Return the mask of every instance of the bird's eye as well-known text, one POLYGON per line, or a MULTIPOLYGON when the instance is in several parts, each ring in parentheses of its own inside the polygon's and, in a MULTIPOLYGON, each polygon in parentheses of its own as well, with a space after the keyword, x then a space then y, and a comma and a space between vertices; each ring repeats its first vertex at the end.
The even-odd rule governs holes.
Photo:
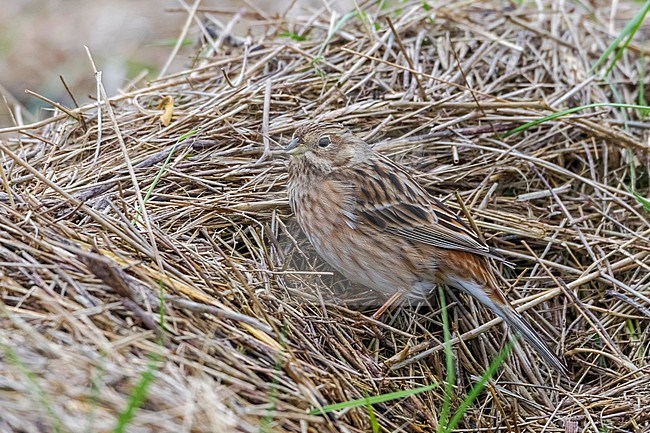
POLYGON ((319 139, 318 144, 318 146, 322 148, 324 148, 330 145, 330 138, 327 136, 323 136, 319 139))

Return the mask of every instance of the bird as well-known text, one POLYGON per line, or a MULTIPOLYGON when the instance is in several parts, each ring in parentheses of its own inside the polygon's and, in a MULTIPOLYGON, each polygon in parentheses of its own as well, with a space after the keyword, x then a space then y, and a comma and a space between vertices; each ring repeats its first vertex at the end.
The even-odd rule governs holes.
POLYGON ((296 129, 291 140, 284 149, 289 158, 287 187, 290 206, 301 229, 322 259, 352 282, 365 286, 386 296, 413 298, 425 296, 440 284, 452 287, 474 298, 501 318, 526 340, 549 365, 566 375, 566 367, 535 330, 513 307, 501 291, 491 260, 503 261, 502 257, 489 247, 465 221, 426 191, 405 168, 375 150, 366 142, 342 124, 317 121, 308 123, 296 129))

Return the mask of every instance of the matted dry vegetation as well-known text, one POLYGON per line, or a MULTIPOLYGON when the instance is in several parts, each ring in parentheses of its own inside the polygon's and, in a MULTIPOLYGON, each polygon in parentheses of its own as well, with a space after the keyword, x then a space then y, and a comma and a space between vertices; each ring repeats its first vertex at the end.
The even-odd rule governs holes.
MULTIPOLYGON (((221 29, 190 70, 130 89, 104 103, 76 109, 38 124, 13 128, 14 136, 1 142, 0 227, 0 349, 0 432, 105 431, 111 429, 148 365, 156 365, 145 402, 128 426, 128 431, 228 431, 357 432, 370 430, 367 408, 310 416, 313 407, 444 382, 444 361, 439 308, 392 308, 380 323, 369 318, 374 312, 336 297, 338 277, 315 256, 291 220, 285 189, 287 176, 280 146, 298 125, 315 118, 343 122, 386 154, 413 169, 431 192, 459 210, 456 192, 489 242, 517 267, 503 272, 512 287, 507 294, 566 361, 572 378, 558 378, 525 343, 518 346, 460 423, 464 431, 560 432, 648 431, 650 423, 650 328, 650 226, 647 214, 627 190, 632 183, 648 197, 648 126, 638 112, 602 107, 555 120, 506 138, 500 134, 522 123, 563 108, 598 102, 638 101, 641 47, 631 46, 610 75, 610 84, 588 70, 612 39, 609 8, 560 2, 544 6, 451 1, 440 4, 408 3, 380 10, 372 4, 339 27, 327 12, 269 19, 250 11, 236 17, 251 22, 265 34, 242 40, 221 29), (162 127, 156 107, 166 95, 175 99, 171 125, 162 127)), ((449 294, 457 372, 455 406, 507 340, 502 324, 468 299, 449 294)), ((434 431, 444 391, 439 389, 373 406, 382 431, 434 431)), ((621 28, 636 10, 632 4, 618 7, 614 28, 621 28)), ((228 20, 233 16, 198 10, 228 20)))

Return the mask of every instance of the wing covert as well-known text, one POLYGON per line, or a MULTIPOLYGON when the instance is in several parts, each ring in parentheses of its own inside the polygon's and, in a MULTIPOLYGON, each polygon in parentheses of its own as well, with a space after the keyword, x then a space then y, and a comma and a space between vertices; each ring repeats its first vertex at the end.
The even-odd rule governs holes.
POLYGON ((476 254, 498 258, 467 224, 440 202, 429 195, 412 177, 388 160, 383 159, 370 163, 362 170, 356 169, 359 176, 362 172, 365 176, 356 183, 363 186, 356 189, 357 198, 355 209, 358 221, 399 236, 416 243, 421 243, 441 248, 470 252, 476 254))

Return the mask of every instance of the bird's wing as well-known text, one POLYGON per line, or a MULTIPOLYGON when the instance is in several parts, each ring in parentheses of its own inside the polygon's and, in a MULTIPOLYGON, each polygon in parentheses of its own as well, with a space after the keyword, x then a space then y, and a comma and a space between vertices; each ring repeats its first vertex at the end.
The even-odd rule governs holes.
POLYGON ((444 207, 438 206, 426 208, 418 204, 406 203, 390 203, 390 204, 357 208, 358 215, 363 219, 376 227, 403 237, 409 240, 441 248, 464 251, 482 255, 493 255, 488 246, 483 243, 470 228, 444 207))
POLYGON ((441 248, 468 252, 500 259, 477 235, 468 225, 439 201, 430 196, 411 176, 395 164, 382 157, 369 163, 363 167, 355 170, 356 175, 363 178, 357 179, 356 204, 356 212, 358 219, 381 230, 395 234, 417 243, 421 243, 441 248))

